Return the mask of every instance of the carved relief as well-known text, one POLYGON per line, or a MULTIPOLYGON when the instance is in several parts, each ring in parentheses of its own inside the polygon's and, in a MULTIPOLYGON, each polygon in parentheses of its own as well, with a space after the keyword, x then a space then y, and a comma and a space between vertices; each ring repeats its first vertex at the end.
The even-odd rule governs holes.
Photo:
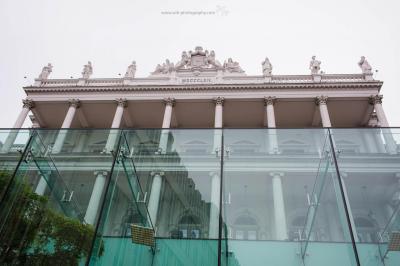
POLYGON ((34 103, 31 99, 24 99, 22 100, 23 104, 23 108, 27 108, 30 109, 34 108, 35 104, 34 103))
POLYGON ((327 96, 319 96, 317 97, 316 97, 315 101, 316 105, 327 104, 328 98, 327 96))

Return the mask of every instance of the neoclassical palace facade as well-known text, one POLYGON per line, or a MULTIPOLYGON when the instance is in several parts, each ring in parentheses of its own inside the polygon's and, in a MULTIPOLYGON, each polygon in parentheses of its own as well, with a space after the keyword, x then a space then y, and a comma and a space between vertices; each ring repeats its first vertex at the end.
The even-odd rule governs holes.
POLYGON ((13 128, 0 131, 0 172, 5 180, 1 190, 0 261, 8 266, 23 259, 28 262, 39 257, 42 265, 50 265, 59 250, 72 250, 75 246, 67 241, 60 245, 44 221, 51 221, 27 204, 22 209, 19 199, 30 193, 46 203, 41 207, 88 230, 85 243, 68 253, 75 265, 242 265, 400 265, 400 161, 398 128, 390 128, 382 106, 381 81, 373 79, 372 68, 363 56, 359 62, 360 74, 328 74, 321 71, 321 63, 314 55, 309 62, 309 75, 274 75, 272 65, 268 58, 262 62, 259 75, 247 75, 238 62, 230 58, 221 63, 214 52, 197 47, 192 51, 183 51, 180 60, 175 64, 168 60, 158 65, 148 77, 136 77, 136 61, 129 65, 123 78, 91 78, 94 66, 88 61, 78 79, 49 79, 53 66, 49 63, 31 86, 23 87, 27 95, 13 128), (22 229, 17 225, 40 219, 35 230, 22 229), (30 111, 31 129, 21 129, 30 111), (43 239, 44 234, 50 234, 46 243, 43 239), (19 246, 13 242, 27 243, 19 246))

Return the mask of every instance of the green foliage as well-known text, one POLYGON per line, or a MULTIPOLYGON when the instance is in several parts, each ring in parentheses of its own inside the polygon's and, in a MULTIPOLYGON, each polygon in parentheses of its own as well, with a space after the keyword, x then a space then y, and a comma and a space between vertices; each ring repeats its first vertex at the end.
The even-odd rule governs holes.
MULTIPOLYGON (((81 260, 88 257, 90 248, 94 234, 94 229, 91 225, 83 224, 77 219, 67 217, 55 211, 49 207, 50 203, 46 197, 38 195, 32 191, 31 187, 24 182, 18 180, 13 182, 12 186, 1 205, 2 209, 0 211, 1 218, 0 229, 0 263, 7 265, 78 265, 81 260)), ((0 172, 0 191, 5 190, 4 186, 8 183, 9 175, 0 172)), ((101 244, 100 251, 100 255, 102 255, 104 247, 101 244)))

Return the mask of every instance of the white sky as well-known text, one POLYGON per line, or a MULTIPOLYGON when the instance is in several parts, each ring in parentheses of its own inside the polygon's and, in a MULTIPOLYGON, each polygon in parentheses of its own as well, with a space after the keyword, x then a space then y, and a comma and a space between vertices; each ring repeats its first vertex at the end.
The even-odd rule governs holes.
MULTIPOLYGON (((294 0, 198 1, 186 0, 162 1, 148 0, 144 1, 122 0, 107 1, 49 0, 0 0, 0 127, 12 127, 22 107, 21 99, 25 97, 22 86, 32 84, 44 65, 51 61, 54 67, 50 78, 60 78, 79 77, 83 65, 89 60, 93 62, 94 73, 92 77, 118 77, 118 73, 123 74, 132 60, 136 60, 138 68, 136 76, 144 77, 167 58, 174 62, 178 61, 183 50, 193 50, 197 44, 208 50, 215 50, 217 59, 222 62, 229 57, 239 62, 247 74, 261 74, 261 62, 268 55, 274 67, 273 74, 307 74, 310 57, 315 54, 322 63, 322 70, 328 73, 360 73, 357 63, 361 55, 365 55, 373 68, 379 70, 376 78, 385 81, 382 90, 384 97, 383 105, 391 125, 400 127, 400 111, 397 105, 400 92, 400 0, 294 0), (229 13, 225 15, 162 15, 161 11, 215 11, 218 6, 229 13)), ((25 126, 31 125, 28 118, 25 126)))

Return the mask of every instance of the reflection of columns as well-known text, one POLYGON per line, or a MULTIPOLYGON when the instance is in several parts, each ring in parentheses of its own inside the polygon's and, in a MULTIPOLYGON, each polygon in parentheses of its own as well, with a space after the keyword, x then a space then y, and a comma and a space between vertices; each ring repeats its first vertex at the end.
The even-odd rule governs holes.
POLYGON ((88 205, 84 219, 84 221, 88 224, 95 225, 96 219, 96 217, 99 211, 102 196, 106 181, 107 173, 106 171, 97 171, 93 173, 96 177, 91 196, 88 205))
POLYGON ((49 179, 51 173, 48 173, 46 177, 45 178, 44 174, 40 174, 40 178, 35 190, 35 193, 41 196, 43 196, 45 193, 48 186, 46 179, 49 179))
POLYGON ((175 99, 173 98, 166 98, 165 100, 164 98, 165 108, 162 126, 163 130, 162 129, 160 138, 159 147, 159 151, 162 153, 166 153, 168 142, 169 130, 164 130, 170 128, 172 116, 173 107, 175 103, 175 99))
MULTIPOLYGON (((373 105, 381 127, 389 127, 389 124, 385 114, 383 110, 382 104, 382 100, 383 96, 381 95, 377 95, 373 96, 370 96, 369 101, 369 103, 373 105)), ((392 154, 396 154, 397 152, 397 144, 394 139, 391 130, 388 128, 383 128, 382 131, 386 144, 386 151, 392 154)))
POLYGON ((214 126, 217 130, 215 130, 214 135, 214 143, 213 152, 219 152, 221 149, 222 132, 223 122, 223 110, 224 98, 222 97, 216 97, 218 98, 214 98, 215 107, 215 111, 214 126), (217 129, 222 129, 220 130, 217 129))
POLYGON ((124 109, 127 105, 127 100, 122 98, 120 98, 115 100, 117 104, 117 106, 114 117, 112 123, 110 132, 107 141, 105 149, 106 152, 110 152, 114 150, 114 148, 117 138, 119 131, 114 129, 121 127, 120 126, 122 120, 124 109))
POLYGON ((318 96, 315 101, 316 103, 319 107, 322 123, 323 127, 331 127, 331 124, 328 110, 327 106, 327 102, 328 98, 327 96, 318 96))
POLYGON ((65 129, 69 129, 71 125, 76 112, 76 110, 80 105, 80 101, 77 99, 70 99, 69 102, 69 108, 66 115, 64 120, 53 147, 52 152, 55 153, 59 153, 64 145, 65 139, 67 135, 67 130, 62 130, 65 129))
POLYGON ((364 136, 366 152, 369 153, 378 153, 378 150, 376 146, 375 136, 376 134, 376 129, 370 128, 372 129, 365 129, 360 132, 364 133, 362 135, 364 136))
MULTIPOLYGON (((18 129, 22 127, 25 120, 29 112, 33 107, 34 109, 34 103, 32 100, 28 99, 24 99, 23 102, 23 107, 15 123, 14 124, 13 128, 18 129)), ((11 148, 17 136, 17 130, 14 130, 10 132, 10 133, 7 137, 3 146, 1 150, 2 153, 8 153, 11 148)))
POLYGON ((164 176, 164 172, 151 172, 151 174, 153 178, 149 201, 148 204, 148 212, 152 223, 154 227, 156 226, 158 210, 160 202, 160 198, 162 185, 162 176, 164 176))
POLYGON ((211 177, 211 191, 210 210, 209 231, 209 238, 214 239, 218 238, 219 226, 220 204, 220 198, 221 180, 219 174, 215 172, 211 172, 213 173, 210 173, 211 177))
POLYGON ((274 105, 276 101, 276 97, 270 97, 270 96, 264 98, 265 111, 266 111, 268 126, 268 137, 269 149, 269 153, 273 154, 278 152, 278 143, 276 131, 274 128, 276 128, 275 117, 274 109, 274 105))
POLYGON ((282 178, 283 174, 284 173, 269 173, 272 177, 273 203, 274 201, 274 218, 275 222, 276 240, 287 240, 288 238, 287 230, 287 226, 284 201, 281 176, 282 178))

